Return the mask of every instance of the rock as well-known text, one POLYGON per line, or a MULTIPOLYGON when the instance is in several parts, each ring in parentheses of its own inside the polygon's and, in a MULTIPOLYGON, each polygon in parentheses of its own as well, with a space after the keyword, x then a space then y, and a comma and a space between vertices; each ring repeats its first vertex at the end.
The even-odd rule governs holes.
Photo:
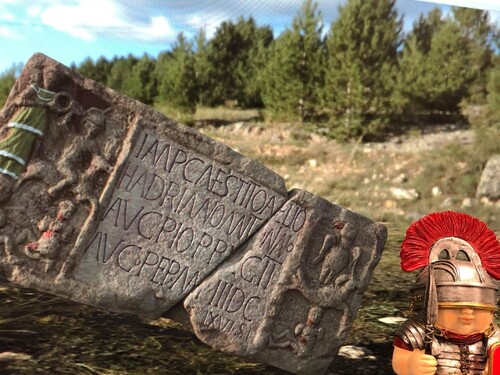
POLYGON ((6 222, 6 217, 7 217, 4 211, 5 210, 0 209, 0 228, 3 228, 5 226, 6 222))
POLYGON ((376 358, 370 350, 364 347, 357 346, 351 345, 345 345, 347 346, 342 346, 339 351, 338 355, 341 356, 351 359, 360 360, 360 359, 375 360, 376 358))
POLYGON ((392 200, 385 200, 384 203, 384 207, 389 209, 393 209, 397 207, 397 202, 396 202, 392 200))
POLYGON ((379 321, 386 324, 393 325, 399 325, 407 320, 406 318, 396 317, 385 317, 383 318, 379 318, 378 321, 379 321))
POLYGON ((273 365, 298 374, 324 374, 342 344, 352 324, 387 238, 384 226, 303 190, 287 191, 283 178, 271 170, 198 132, 166 117, 149 107, 82 76, 42 54, 35 54, 23 69, 0 116, 1 131, 27 150, 25 166, 0 155, 1 177, 11 183, 1 185, 0 236, 3 252, 0 277, 20 286, 33 288, 104 309, 154 318, 171 315, 190 323, 200 339, 221 350, 273 365), (25 133, 27 127, 5 127, 20 114, 25 115, 27 125, 41 128, 37 145, 25 133))
POLYGON ((462 200, 462 207, 465 208, 471 208, 474 204, 475 199, 468 197, 467 197, 462 200))
POLYGON ((397 184, 397 185, 402 184, 406 182, 407 182, 408 178, 407 178, 406 174, 402 173, 396 177, 392 179, 392 183, 397 184))
POLYGON ((237 131, 242 129, 244 127, 245 123, 242 121, 238 121, 240 122, 237 122, 233 124, 232 125, 234 129, 235 130, 237 131))
POLYGON ((27 354, 11 352, 1 352, 0 355, 0 362, 4 362, 23 361, 29 360, 33 357, 27 354))
POLYGON ((441 207, 445 208, 453 206, 454 203, 453 198, 449 197, 447 197, 447 199, 446 197, 442 203, 441 202, 441 207))
POLYGON ((441 189, 438 187, 436 186, 432 188, 431 193, 433 197, 436 197, 441 195, 442 193, 441 189))
POLYGON ((481 204, 485 205, 486 206, 493 206, 494 204, 495 203, 490 200, 490 199, 486 197, 482 197, 480 200, 481 204))
POLYGON ((407 189, 395 187, 390 187, 390 191, 394 198, 401 200, 412 200, 410 201, 417 200, 419 197, 419 193, 414 189, 407 189))
POLYGON ((500 154, 492 157, 490 159, 487 163, 482 173, 476 192, 476 197, 481 198, 485 198, 491 201, 496 201, 500 199, 500 154))
POLYGON ((315 159, 309 159, 308 161, 308 165, 312 168, 316 168, 318 165, 317 160, 315 159))

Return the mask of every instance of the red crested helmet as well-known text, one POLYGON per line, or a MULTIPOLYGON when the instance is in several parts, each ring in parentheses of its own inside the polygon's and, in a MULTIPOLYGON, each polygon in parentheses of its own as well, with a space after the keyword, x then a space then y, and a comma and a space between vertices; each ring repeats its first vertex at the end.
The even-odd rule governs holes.
POLYGON ((413 292, 413 309, 420 310, 424 307, 424 295, 430 279, 434 284, 437 295, 437 303, 439 307, 456 308, 464 306, 480 309, 497 310, 497 299, 496 295, 498 287, 493 279, 500 279, 500 244, 494 232, 483 222, 478 219, 463 213, 448 211, 428 215, 410 225, 401 246, 401 268, 407 272, 420 269, 413 292), (431 279, 429 273, 433 274, 431 279))

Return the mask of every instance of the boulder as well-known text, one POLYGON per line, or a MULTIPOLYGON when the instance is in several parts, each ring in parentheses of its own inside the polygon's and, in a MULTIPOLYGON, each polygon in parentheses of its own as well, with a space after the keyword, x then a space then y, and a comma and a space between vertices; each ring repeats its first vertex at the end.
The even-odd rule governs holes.
POLYGON ((491 201, 496 201, 500 199, 500 154, 495 155, 489 159, 482 173, 476 192, 476 197, 481 198, 485 198, 491 201))

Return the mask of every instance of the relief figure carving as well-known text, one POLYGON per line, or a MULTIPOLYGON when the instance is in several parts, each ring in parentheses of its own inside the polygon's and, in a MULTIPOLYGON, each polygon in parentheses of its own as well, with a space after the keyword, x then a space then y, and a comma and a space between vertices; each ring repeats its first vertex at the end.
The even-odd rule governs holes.
POLYGON ((91 108, 86 111, 82 120, 84 133, 76 136, 63 152, 61 159, 57 162, 57 168, 63 177, 58 183, 48 189, 48 193, 54 197, 67 187, 71 187, 78 201, 86 201, 90 202, 92 212, 97 208, 98 200, 92 192, 93 184, 99 172, 104 172, 108 174, 111 172, 110 160, 118 147, 117 141, 111 139, 105 142, 100 141, 98 136, 104 133, 106 124, 105 112, 95 108, 91 108), (84 173, 79 175, 77 166, 83 162, 86 164, 84 173))
POLYGON ((309 311, 305 322, 301 322, 296 325, 293 330, 281 323, 278 323, 274 328, 271 334, 268 346, 270 348, 282 348, 290 350, 299 357, 306 357, 310 356, 318 340, 322 340, 325 335, 325 329, 319 326, 324 310, 320 307, 316 306, 312 306, 309 311))
POLYGON ((41 234, 37 241, 27 243, 24 248, 24 251, 27 256, 33 259, 39 259, 43 257, 43 259, 46 263, 46 272, 52 267, 52 259, 57 253, 61 246, 69 241, 74 232, 74 228, 68 222, 71 218, 76 208, 75 204, 68 200, 64 200, 59 203, 56 217, 44 217, 38 224, 38 229, 40 230, 41 234))
POLYGON ((72 105, 69 94, 65 92, 56 93, 42 88, 36 84, 31 84, 29 94, 34 97, 18 110, 2 130, 3 130, 0 141, 0 202, 6 202, 11 196, 14 183, 18 180, 25 169, 28 163, 37 139, 44 136, 49 124, 49 112, 53 111, 59 114, 63 114, 67 112, 71 109, 72 105))

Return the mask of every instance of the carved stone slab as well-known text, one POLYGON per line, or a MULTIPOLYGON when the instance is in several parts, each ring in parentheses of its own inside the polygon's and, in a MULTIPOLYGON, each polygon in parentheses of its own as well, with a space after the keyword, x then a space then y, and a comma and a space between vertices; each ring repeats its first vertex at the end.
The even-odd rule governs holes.
POLYGON ((197 336, 209 345, 233 354, 249 356, 255 360, 262 361, 295 373, 314 374, 325 371, 342 344, 360 305, 362 296, 375 267, 380 258, 386 234, 384 227, 348 210, 343 209, 305 191, 295 190, 290 193, 290 199, 247 243, 242 251, 229 260, 190 294, 184 303, 197 336))
POLYGON ((36 289, 109 310, 139 314, 154 318, 166 314, 188 322, 201 340, 219 349, 301 374, 319 374, 325 371, 339 349, 354 318, 386 240, 386 229, 381 225, 305 191, 295 190, 288 193, 282 178, 262 165, 191 129, 167 118, 153 109, 74 72, 40 53, 30 59, 14 86, 0 117, 0 276, 18 285, 36 289))
MULTIPOLYGON (((28 63, 17 83, 2 114, 2 124, 8 124, 28 107, 41 107, 46 117, 46 134, 37 140, 25 169, 12 186, 8 186, 10 177, 2 175, 3 189, 9 191, 2 207, 5 220, 0 232, 12 265, 10 279, 19 284, 29 286, 45 285, 52 291, 82 302, 114 310, 131 312, 158 317, 179 301, 243 243, 284 204, 287 194, 283 179, 268 169, 195 131, 170 120, 146 106, 71 72, 68 68, 42 55, 35 55, 28 63), (37 103, 40 87, 56 94, 48 103, 37 103)), ((5 126, 1 128, 7 136, 12 127, 5 126)))
MULTIPOLYGON (((265 186, 256 178, 259 174, 242 173, 228 160, 223 164, 214 160, 218 155, 207 152, 208 156, 195 152, 203 145, 189 144, 185 146, 174 141, 156 128, 156 132, 141 131, 119 177, 109 206, 104 211, 97 228, 83 250, 84 256, 75 271, 75 279, 103 290, 111 288, 110 293, 124 292, 125 305, 140 303, 143 309, 150 299, 161 306, 159 312, 164 312, 180 300, 232 253, 281 207, 286 198, 281 193, 265 186)), ((145 121, 144 128, 149 126, 145 121)))

